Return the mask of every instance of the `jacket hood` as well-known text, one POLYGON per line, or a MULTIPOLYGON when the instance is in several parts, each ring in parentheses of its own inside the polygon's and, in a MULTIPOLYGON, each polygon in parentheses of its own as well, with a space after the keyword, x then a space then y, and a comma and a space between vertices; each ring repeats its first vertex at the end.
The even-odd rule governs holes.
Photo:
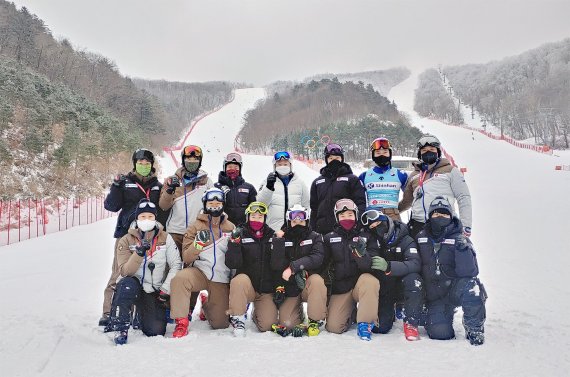
MULTIPOLYGON (((435 168, 438 168, 446 166, 451 165, 451 164, 448 159, 444 158, 440 158, 438 161, 433 164, 429 165, 428 166, 427 170, 428 172, 432 172, 435 168)), ((425 164, 421 161, 416 161, 412 163, 412 164, 417 172, 421 172, 422 171, 422 167, 425 164)))
POLYGON ((345 175, 351 174, 353 173, 350 166, 344 162, 341 162, 341 165, 335 175, 331 170, 328 165, 321 168, 320 173, 323 176, 329 178, 334 178, 345 175))
MULTIPOLYGON (((446 227, 444 232, 438 239, 447 238, 451 238, 456 235, 459 235, 463 233, 463 227, 462 223, 458 217, 453 216, 450 224, 446 227)), ((432 234, 431 229, 431 224, 429 219, 425 225, 426 231, 431 238, 436 239, 434 235, 432 234)))

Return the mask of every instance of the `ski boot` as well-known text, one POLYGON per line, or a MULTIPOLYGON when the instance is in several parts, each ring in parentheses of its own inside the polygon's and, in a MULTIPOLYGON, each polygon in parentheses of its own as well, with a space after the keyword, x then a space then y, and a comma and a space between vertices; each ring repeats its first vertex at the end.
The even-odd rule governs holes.
POLYGON ((173 332, 173 338, 180 338, 186 336, 188 333, 189 322, 190 322, 187 317, 183 317, 181 318, 176 318, 175 320, 176 326, 174 331, 173 332))
POLYGON ((370 341, 371 339, 371 332, 373 324, 371 323, 363 322, 359 322, 357 325, 357 334, 360 339, 370 341))
POLYGON ((230 316, 230 324, 232 325, 233 329, 233 335, 237 337, 241 337, 245 336, 245 315, 240 315, 242 316, 230 316))
POLYGON ((128 337, 128 330, 124 330, 122 331, 117 331, 114 338, 114 341, 116 345, 123 345, 127 343, 128 337))

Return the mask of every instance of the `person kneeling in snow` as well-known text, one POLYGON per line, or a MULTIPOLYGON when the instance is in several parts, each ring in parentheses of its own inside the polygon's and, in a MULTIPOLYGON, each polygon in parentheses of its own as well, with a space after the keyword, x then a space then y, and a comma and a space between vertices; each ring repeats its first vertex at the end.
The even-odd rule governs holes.
POLYGON ((372 267, 374 274, 380 281, 380 293, 378 313, 379 319, 378 326, 374 326, 373 332, 385 334, 391 330, 395 319, 394 306, 397 302, 404 301, 404 334, 407 340, 419 340, 418 326, 421 314, 423 302, 423 281, 419 273, 421 269, 421 260, 417 250, 416 242, 408 233, 406 225, 388 216, 376 209, 369 209, 361 217, 361 222, 365 227, 361 235, 368 239, 367 248, 372 254, 372 267))
POLYGON ((277 323, 278 315, 277 308, 273 300, 276 284, 275 272, 271 270, 270 262, 271 254, 271 242, 275 231, 266 224, 268 209, 267 204, 260 202, 252 202, 246 209, 246 223, 240 225, 232 232, 225 261, 228 268, 237 270, 237 274, 230 282, 229 308, 227 312, 230 316, 230 321, 234 329, 234 336, 245 336, 245 317, 248 303, 254 302, 253 320, 259 330, 263 332, 271 330, 273 324, 277 323))
POLYGON ((274 301, 279 308, 279 323, 273 327, 274 331, 283 336, 291 334, 296 337, 301 336, 306 332, 308 336, 317 336, 320 332, 320 327, 326 316, 327 290, 323 279, 317 272, 321 269, 324 258, 324 253, 322 236, 311 229, 308 223, 309 219, 309 213, 306 208, 300 205, 295 205, 288 210, 286 216, 287 224, 284 230, 278 231, 272 242, 271 267, 282 279, 274 294, 274 301), (302 302, 308 302, 308 313, 309 321, 308 326, 301 325, 303 312, 302 302))
POLYGON ((228 306, 230 270, 225 264, 225 254, 227 250, 228 236, 235 226, 228 220, 226 214, 222 211, 225 200, 224 192, 217 188, 209 188, 202 197, 203 208, 196 220, 188 229, 184 236, 183 245, 183 261, 192 266, 183 269, 176 274, 172 281, 171 318, 175 319, 176 327, 172 336, 176 338, 187 336, 189 321, 188 317, 191 294, 204 290, 208 291, 208 301, 203 303, 203 310, 206 318, 212 328, 217 329, 227 328, 229 324, 228 316, 225 312, 228 306))
POLYGON ((486 316, 485 303, 487 297, 484 287, 477 277, 479 270, 475 252, 472 243, 463 233, 463 226, 460 220, 453 214, 453 210, 448 200, 439 195, 431 202, 428 213, 429 217, 424 229, 416 236, 422 262, 422 274, 425 282, 427 315, 425 327, 430 338, 443 340, 454 338, 453 319, 455 307, 461 306, 463 311, 463 324, 465 329, 466 337, 472 345, 480 345, 484 343, 484 324, 486 316))
POLYGON ((157 209, 155 203, 143 198, 136 207, 136 219, 126 235, 121 238, 117 245, 117 262, 120 275, 113 298, 110 316, 110 324, 112 329, 116 331, 115 344, 126 344, 131 317, 131 308, 135 303, 141 318, 141 327, 144 334, 148 336, 164 335, 166 330, 166 308, 170 291, 170 281, 182 267, 179 252, 173 239, 156 220, 157 209))

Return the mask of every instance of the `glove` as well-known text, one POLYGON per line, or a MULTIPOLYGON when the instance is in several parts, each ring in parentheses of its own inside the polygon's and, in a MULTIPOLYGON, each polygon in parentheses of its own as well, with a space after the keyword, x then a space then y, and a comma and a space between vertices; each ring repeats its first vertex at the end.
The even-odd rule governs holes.
POLYGON ((223 191, 224 195, 228 195, 226 194, 232 190, 226 185, 222 185, 222 186, 218 188, 222 191, 223 191))
POLYGON ((285 290, 284 286, 278 286, 275 291, 273 298, 273 300, 278 309, 283 302, 284 302, 285 298, 285 290))
POLYGON ((179 180, 178 176, 175 175, 173 176, 168 178, 166 184, 168 186, 166 190, 167 193, 169 194, 173 194, 176 188, 180 186, 180 178, 179 180))
POLYGON ((266 184, 266 186, 269 190, 274 191, 274 187, 277 179, 276 173, 275 172, 271 172, 267 177, 266 184))
POLYGON ((370 259, 372 259, 372 263, 371 268, 375 270, 386 271, 387 271, 389 263, 383 258, 379 256, 374 256, 370 259))
POLYGON ((168 308, 169 306, 170 295, 161 290, 158 295, 157 298, 158 301, 163 307, 168 308))
POLYGON ((300 271, 299 271, 294 275, 295 281, 297 285, 300 290, 304 290, 306 285, 306 281, 308 277, 308 275, 307 271, 303 270, 302 270, 300 271))
POLYGON ((291 332, 284 326, 276 324, 271 325, 272 331, 281 336, 284 337, 288 336, 291 332))
POLYGON ((125 186, 125 185, 127 178, 126 176, 122 174, 118 174, 113 180, 113 185, 120 188, 125 186))
POLYGON ((292 274, 292 271, 290 267, 288 267, 283 271, 282 276, 283 280, 288 281, 289 281, 290 278, 292 274))
POLYGON ((307 329, 306 328, 304 325, 300 324, 291 329, 290 331, 292 336, 295 337, 301 337, 305 334, 307 329))
POLYGON ((466 237, 470 237, 471 235, 471 227, 464 227, 463 232, 463 233, 466 237))
POLYGON ((356 242, 352 240, 349 244, 349 248, 350 247, 354 256, 359 258, 365 255, 366 255, 366 241, 364 238, 359 236, 356 242))
POLYGON ((243 228, 239 226, 233 229, 230 235, 230 242, 239 244, 240 243, 243 230, 243 228))
POLYGON ((198 250, 202 250, 210 240, 210 232, 207 230, 201 230, 197 232, 194 242, 194 247, 198 250))
POLYGON ((292 329, 288 329, 284 326, 276 324, 272 324, 272 331, 283 337, 290 335, 294 337, 302 337, 306 332, 306 328, 305 326, 301 324, 296 326, 292 329))
POLYGON ((471 243, 470 243, 468 238, 464 235, 460 235, 456 240, 456 247, 457 249, 462 251, 470 247, 471 247, 471 243))
POLYGON ((140 244, 141 245, 137 245, 135 249, 138 256, 144 257, 145 256, 147 251, 150 250, 151 246, 148 240, 144 239, 143 239, 140 244))

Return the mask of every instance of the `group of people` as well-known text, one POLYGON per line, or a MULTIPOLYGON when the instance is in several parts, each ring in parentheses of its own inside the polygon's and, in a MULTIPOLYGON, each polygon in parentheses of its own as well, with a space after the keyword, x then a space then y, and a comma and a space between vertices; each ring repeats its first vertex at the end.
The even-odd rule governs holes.
POLYGON ((371 142, 370 153, 375 165, 357 177, 345 159, 344 149, 339 144, 328 144, 324 150, 325 165, 309 188, 293 170, 291 155, 285 150, 274 154, 272 171, 257 190, 242 177, 243 161, 237 152, 226 155, 216 183, 201 169, 203 153, 199 146, 184 146, 181 155, 182 166, 162 184, 156 179, 153 154, 145 149, 136 150, 132 157, 133 171, 115 178, 105 202, 106 210, 120 211, 115 232, 115 255, 99 324, 107 331, 115 331, 116 344, 126 344, 130 327, 140 328, 146 336, 164 335, 169 319, 175 321, 174 338, 187 336, 198 293, 207 291, 200 316, 214 329, 224 329, 231 325, 235 336, 245 335, 248 309, 252 304, 251 319, 259 331, 272 331, 282 336, 318 336, 323 326, 330 333, 346 333, 355 322, 358 338, 371 341, 372 333, 389 333, 397 317, 403 320, 404 336, 410 341, 419 339, 418 327, 423 325, 431 339, 454 339, 453 318, 456 307, 462 307, 465 336, 473 346, 483 344, 486 292, 479 279, 476 255, 471 240, 471 198, 464 177, 442 154, 439 140, 434 135, 424 135, 418 142, 418 160, 410 175, 391 166, 392 150, 389 140, 380 137, 371 142), (399 213, 411 209, 410 222, 404 224, 399 213), (453 210, 457 201, 459 215, 453 210))

